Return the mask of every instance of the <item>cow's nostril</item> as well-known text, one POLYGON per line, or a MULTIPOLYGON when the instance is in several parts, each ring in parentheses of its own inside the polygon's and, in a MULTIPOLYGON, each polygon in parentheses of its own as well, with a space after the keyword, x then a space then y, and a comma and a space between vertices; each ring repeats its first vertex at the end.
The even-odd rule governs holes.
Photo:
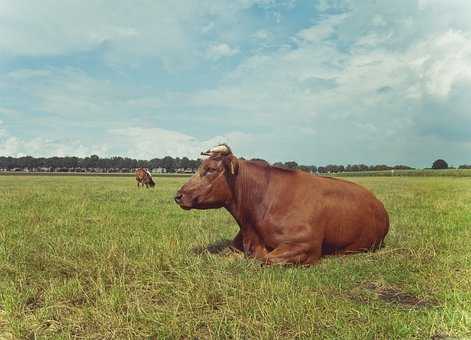
POLYGON ((174 198, 174 199, 176 203, 180 203, 183 196, 182 194, 178 193, 177 193, 174 198))

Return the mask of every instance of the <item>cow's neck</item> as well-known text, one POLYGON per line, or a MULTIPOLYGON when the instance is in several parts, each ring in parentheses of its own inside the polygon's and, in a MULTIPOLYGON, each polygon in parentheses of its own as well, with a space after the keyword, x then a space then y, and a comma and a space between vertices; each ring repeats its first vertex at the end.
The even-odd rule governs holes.
POLYGON ((266 168, 252 164, 249 162, 239 160, 239 168, 238 173, 232 184, 233 199, 230 203, 226 205, 226 208, 236 220, 241 228, 242 230, 250 225, 254 226, 264 214, 266 209, 264 202, 264 197, 268 187, 269 175, 266 168))

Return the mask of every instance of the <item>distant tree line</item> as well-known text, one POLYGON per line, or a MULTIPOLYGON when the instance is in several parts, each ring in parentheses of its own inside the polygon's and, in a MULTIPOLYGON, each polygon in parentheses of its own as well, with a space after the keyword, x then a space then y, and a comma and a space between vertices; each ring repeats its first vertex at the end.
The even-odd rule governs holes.
MULTIPOLYGON (((78 157, 50 157, 48 158, 27 156, 23 157, 0 157, 0 170, 13 171, 28 171, 93 172, 129 172, 139 167, 143 167, 148 168, 155 172, 195 172, 201 163, 201 159, 193 160, 186 157, 180 158, 175 158, 168 156, 161 158, 154 158, 150 160, 141 160, 125 157, 118 156, 107 158, 101 158, 95 154, 90 156, 82 158, 78 157)), ((323 166, 305 165, 301 165, 294 161, 278 162, 272 164, 275 166, 315 173, 331 173, 365 171, 372 171, 414 169, 408 166, 402 165, 389 166, 387 165, 368 165, 362 164, 336 165, 331 164, 323 166)), ((251 159, 264 162, 262 159, 251 159)))
POLYGON ((275 166, 283 167, 293 169, 298 169, 303 170, 308 172, 327 173, 351 172, 364 171, 373 171, 396 170, 409 170, 414 168, 404 165, 400 165, 390 166, 382 164, 383 165, 350 164, 345 166, 343 165, 335 165, 331 164, 323 166, 313 166, 299 165, 293 161, 283 163, 279 162, 272 164, 275 166))
POLYGON ((21 157, 0 157, 0 169, 7 170, 46 171, 83 172, 81 171, 96 172, 128 172, 140 167, 144 167, 163 172, 187 172, 194 171, 200 166, 200 160, 191 160, 187 157, 179 158, 175 158, 168 156, 161 158, 154 158, 150 160, 139 160, 131 158, 118 156, 107 158, 101 158, 96 155, 92 155, 84 158, 76 157, 60 157, 38 158, 29 156, 21 157))

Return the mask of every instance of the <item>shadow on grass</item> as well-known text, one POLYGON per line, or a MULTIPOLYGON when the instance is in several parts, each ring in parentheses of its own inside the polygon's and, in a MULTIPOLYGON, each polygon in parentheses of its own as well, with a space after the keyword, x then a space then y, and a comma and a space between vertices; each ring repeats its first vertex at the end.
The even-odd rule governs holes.
POLYGON ((370 303, 370 298, 364 295, 365 290, 371 293, 384 302, 410 309, 423 308, 432 308, 438 306, 438 302, 433 299, 422 299, 410 293, 404 292, 400 288, 379 283, 370 282, 361 285, 348 294, 351 299, 360 303, 365 304, 370 303))
POLYGON ((197 255, 201 255, 206 253, 215 254, 226 254, 231 253, 236 251, 231 248, 231 243, 232 241, 228 239, 222 239, 210 244, 206 246, 202 245, 196 246, 192 248, 192 252, 197 255))

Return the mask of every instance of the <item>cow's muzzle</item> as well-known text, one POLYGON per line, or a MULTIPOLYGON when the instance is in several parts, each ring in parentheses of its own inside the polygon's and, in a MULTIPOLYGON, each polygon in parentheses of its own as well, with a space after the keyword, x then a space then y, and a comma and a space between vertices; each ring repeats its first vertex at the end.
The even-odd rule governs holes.
POLYGON ((182 194, 178 192, 177 192, 174 198, 174 199, 177 204, 181 204, 182 202, 183 194, 182 194))
POLYGON ((175 195, 174 199, 177 204, 182 208, 186 210, 191 209, 191 204, 188 204, 187 200, 188 201, 182 192, 178 191, 175 195))

